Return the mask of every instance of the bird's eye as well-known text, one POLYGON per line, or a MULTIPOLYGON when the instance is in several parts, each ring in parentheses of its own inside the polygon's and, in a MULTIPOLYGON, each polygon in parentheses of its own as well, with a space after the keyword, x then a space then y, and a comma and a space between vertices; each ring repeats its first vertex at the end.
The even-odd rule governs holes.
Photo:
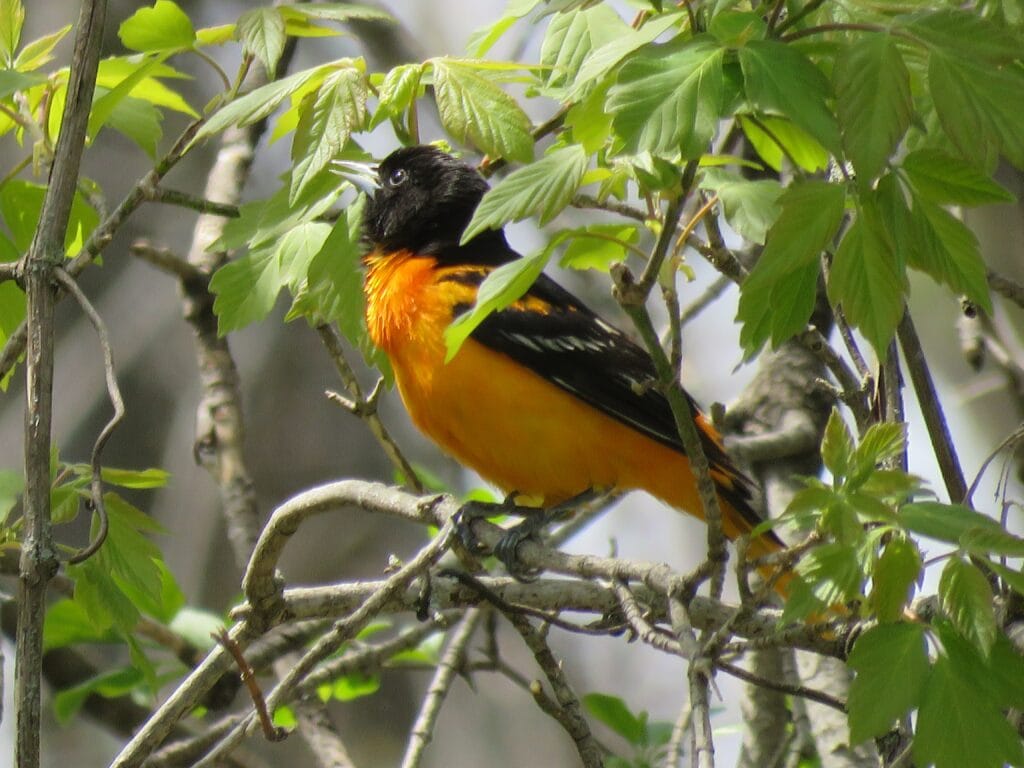
POLYGON ((392 187, 397 187, 404 183, 408 178, 408 172, 403 168, 397 168, 391 172, 388 178, 388 185, 392 187))

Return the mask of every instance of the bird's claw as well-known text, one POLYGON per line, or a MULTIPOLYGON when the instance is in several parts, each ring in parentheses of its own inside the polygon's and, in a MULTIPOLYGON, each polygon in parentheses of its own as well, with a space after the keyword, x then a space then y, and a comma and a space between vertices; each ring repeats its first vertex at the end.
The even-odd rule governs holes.
POLYGON ((528 540, 539 541, 540 533, 550 520, 546 514, 536 514, 526 518, 520 523, 506 530, 493 549, 494 556, 503 564, 510 575, 518 581, 525 582, 533 581, 540 572, 540 569, 524 567, 519 559, 518 554, 519 545, 528 540))

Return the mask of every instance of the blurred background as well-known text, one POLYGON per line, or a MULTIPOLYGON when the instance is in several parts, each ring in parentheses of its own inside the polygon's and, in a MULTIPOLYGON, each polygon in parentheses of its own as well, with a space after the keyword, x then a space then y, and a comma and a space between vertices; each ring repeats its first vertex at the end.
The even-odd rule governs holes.
MULTIPOLYGON (((185 255, 196 216, 187 210, 150 204, 136 212, 105 252, 102 266, 88 269, 80 281, 110 329, 128 415, 105 451, 105 464, 136 468, 159 466, 173 473, 168 487, 134 499, 168 530, 157 542, 191 603, 218 613, 238 597, 240 576, 228 549, 215 486, 191 458, 198 383, 190 328, 183 322, 176 281, 127 255, 129 244, 141 237, 185 255)), ((342 477, 393 480, 390 466, 362 422, 326 400, 324 390, 341 386, 315 332, 302 322, 282 323, 288 303, 283 296, 271 318, 231 336, 231 347, 241 376, 248 459, 264 517, 279 503, 306 487, 342 477)), ((976 373, 965 362, 957 340, 958 302, 947 292, 923 278, 913 285, 912 307, 969 480, 988 453, 1024 418, 1022 382, 1014 392, 1001 368, 990 365, 976 373)), ((550 765, 575 765, 576 757, 563 732, 520 691, 497 678, 479 677, 475 691, 457 681, 428 754, 428 766, 530 766, 546 755, 550 765)), ((468 34, 498 17, 506 4, 500 0, 391 0, 378 3, 398 19, 398 27, 349 26, 342 37, 301 41, 292 71, 342 56, 365 56, 370 71, 384 71, 401 61, 464 53, 468 34)), ((405 558, 423 542, 421 529, 350 511, 320 516, 305 524, 287 550, 282 567, 291 586, 380 576, 390 552, 405 558)), ((685 666, 636 643, 569 636, 555 631, 552 640, 580 694, 595 691, 621 694, 635 711, 648 710, 654 720, 674 720, 686 698, 685 666)), ((84 462, 109 412, 93 331, 75 307, 65 301, 59 306, 54 438, 64 460, 84 462)), ((704 527, 638 493, 626 499, 567 546, 570 550, 665 561, 684 570, 701 560, 705 542, 704 527)), ((358 765, 396 764, 430 673, 385 673, 379 693, 331 710, 358 765)), ((733 288, 686 329, 684 384, 703 405, 735 399, 754 371, 741 363, 735 314, 736 292, 733 288)), ((58 727, 48 709, 43 751, 46 767, 106 765, 123 742, 82 717, 58 727)), ((998 205, 970 213, 989 266, 1024 283, 1024 209, 998 205)), ((85 156, 83 173, 99 183, 111 208, 151 165, 149 158, 121 135, 106 130, 85 156)), ((481 485, 413 431, 393 391, 383 397, 382 416, 411 460, 434 471, 456 490, 481 485)), ((0 396, 0 468, 20 468, 24 382, 20 368, 8 392, 0 396)), ((272 194, 288 164, 288 141, 267 147, 265 139, 244 197, 255 200, 272 194)), ((715 714, 719 757, 726 766, 739 745, 738 685, 719 675, 723 709, 715 714)), ((61 0, 27 1, 25 41, 75 21, 79 4, 61 0)), ((941 497, 942 486, 915 403, 909 403, 911 470, 928 478, 941 497)), ((168 186, 201 194, 216 146, 213 142, 190 155, 167 179, 168 186)), ((545 25, 519 25, 489 55, 535 61, 545 25)), ((178 2, 199 27, 228 23, 257 2, 178 2)), ((204 105, 217 86, 198 58, 178 57, 171 63, 195 77, 178 84, 192 105, 204 105)), ((560 274, 594 306, 625 329, 602 276, 560 274)), ((310 764, 298 737, 279 745, 257 744, 268 766, 310 764)), ((1022 363, 1021 313, 996 302, 1010 357, 1022 363)), ((106 53, 121 53, 116 26, 139 6, 135 1, 111 0, 108 12, 106 53)), ((683 305, 699 296, 716 275, 698 257, 690 257, 697 279, 680 287, 683 305)), ((510 240, 524 254, 541 245, 543 235, 529 222, 510 228, 510 240)), ((387 125, 359 141, 379 158, 398 146, 387 125)), ((13 708, 7 684, 0 732, 0 755, 12 755, 13 708)), ((532 663, 516 635, 506 635, 505 650, 532 677, 532 663)), ((604 214, 569 210, 555 224, 565 226, 599 221, 604 214)), ((557 105, 534 99, 525 104, 536 122, 549 117, 557 105)), ((974 499, 983 511, 999 514, 988 480, 974 499)), ((425 142, 444 137, 426 108, 421 133, 425 142)), ((178 115, 165 120, 165 144, 185 125, 178 115)), ((13 646, 4 638, 5 680, 13 680, 13 646)), ((1001 179, 1019 198, 1024 197, 1022 179, 1006 173, 1001 179)), ((82 529, 58 531, 63 541, 86 536, 82 529)), ((70 36, 57 50, 64 64, 70 53, 70 36)), ((376 375, 360 368, 362 382, 371 386, 376 375)), ((16 158, 0 157, 0 168, 11 166, 16 158)))

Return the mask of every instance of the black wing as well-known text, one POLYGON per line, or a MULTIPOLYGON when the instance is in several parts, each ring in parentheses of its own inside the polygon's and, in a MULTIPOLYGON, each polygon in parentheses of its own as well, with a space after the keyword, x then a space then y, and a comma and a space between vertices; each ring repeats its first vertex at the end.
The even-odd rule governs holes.
MULTIPOLYGON (((546 275, 541 275, 526 295, 508 307, 489 316, 474 330, 471 337, 490 348, 504 354, 601 411, 677 451, 685 454, 670 406, 656 386, 657 376, 650 356, 623 333, 606 322, 546 275)), ((732 483, 719 485, 719 493, 754 526, 762 520, 752 507, 753 494, 749 481, 734 465, 714 436, 702 427, 700 433, 705 453, 712 467, 725 473, 732 483)), ((694 413, 699 412, 696 403, 687 395, 694 413)))

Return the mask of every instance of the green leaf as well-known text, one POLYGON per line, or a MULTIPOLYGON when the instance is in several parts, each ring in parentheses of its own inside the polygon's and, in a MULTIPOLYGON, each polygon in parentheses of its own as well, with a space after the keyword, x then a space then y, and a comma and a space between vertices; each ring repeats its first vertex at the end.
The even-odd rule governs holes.
POLYGON ((622 737, 629 743, 633 745, 640 745, 644 743, 645 737, 645 727, 643 721, 631 711, 622 699, 618 697, 599 693, 590 693, 582 696, 582 702, 590 714, 622 737))
POLYGON ((162 65, 168 54, 165 53, 147 57, 132 71, 113 88, 108 90, 101 86, 97 88, 94 102, 89 121, 88 134, 90 138, 94 138, 111 116, 118 105, 143 81, 152 75, 155 70, 162 65))
POLYGON ((882 470, 873 471, 861 486, 861 491, 877 498, 895 503, 904 501, 925 486, 921 478, 899 470, 882 470))
POLYGON ((20 91, 25 91, 32 87, 46 82, 46 78, 40 75, 20 72, 13 70, 0 70, 0 99, 5 99, 20 91))
POLYGON ((624 259, 628 252, 626 244, 635 244, 639 239, 639 228, 633 225, 595 224, 582 228, 559 233, 558 242, 569 239, 569 244, 560 259, 559 265, 564 268, 581 270, 594 269, 607 272, 611 264, 624 259))
POLYGON ((848 472, 850 459, 854 450, 853 439, 849 429, 839 412, 838 408, 833 407, 825 429, 821 449, 821 454, 824 465, 837 479, 845 476, 848 472))
POLYGON ((140 611, 118 585, 110 572, 98 559, 98 555, 80 564, 68 566, 68 575, 75 580, 74 600, 99 632, 115 629, 121 633, 132 632, 140 617, 140 611))
POLYGON ((910 153, 902 160, 901 167, 919 197, 923 200, 936 205, 956 205, 971 206, 1015 201, 1014 195, 977 167, 959 158, 935 148, 923 148, 910 153))
POLYGON ((175 51, 191 48, 195 40, 195 31, 189 18, 179 6, 170 0, 157 0, 153 6, 141 8, 120 25, 118 34, 123 44, 129 49, 142 52, 175 51))
POLYGON ((231 250, 244 246, 257 247, 265 245, 272 247, 275 241, 292 229, 305 222, 314 220, 330 208, 342 190, 338 176, 330 171, 323 171, 316 180, 307 185, 299 199, 289 202, 289 188, 284 186, 268 199, 241 205, 239 217, 230 220, 226 223, 221 237, 210 246, 209 250, 231 250))
POLYGON ((551 86, 562 86, 572 81, 585 58, 595 49, 619 39, 633 31, 613 9, 606 5, 601 4, 582 10, 572 10, 556 14, 548 25, 540 51, 540 64, 550 68, 546 75, 546 85, 551 86))
POLYGON ((871 426, 861 439, 859 444, 850 457, 848 473, 849 479, 848 485, 859 486, 865 481, 879 463, 898 456, 903 451, 906 440, 906 427, 904 423, 883 422, 871 426))
POLYGON ((856 672, 847 700, 851 745, 859 744, 870 738, 884 735, 899 718, 919 705, 930 672, 923 625, 908 623, 877 625, 858 637, 848 659, 848 665, 856 672))
POLYGON ((331 225, 323 222, 312 221, 303 223, 284 234, 276 247, 276 255, 280 263, 282 280, 296 293, 305 280, 311 261, 321 250, 332 229, 331 225))
POLYGON ((70 599, 63 599, 48 607, 45 615, 43 633, 43 645, 44 651, 79 643, 89 643, 100 642, 105 643, 116 642, 118 635, 110 630, 98 631, 81 605, 70 599))
POLYGON ((796 492, 784 511, 783 516, 802 529, 813 527, 821 512, 836 500, 837 494, 832 488, 816 485, 812 485, 796 492))
POLYGON ((542 225, 551 219, 566 206, 579 186, 587 167, 587 155, 581 146, 574 145, 557 149, 539 160, 514 171, 493 188, 486 192, 462 236, 461 242, 465 243, 484 230, 499 228, 509 221, 519 220, 531 215, 537 215, 542 225))
POLYGON ((649 151, 653 154, 673 156, 681 152, 684 158, 697 158, 708 150, 708 145, 717 128, 723 102, 724 78, 722 67, 725 52, 714 39, 698 38, 691 40, 652 47, 626 62, 619 72, 615 86, 610 89, 606 107, 613 116, 613 127, 631 153, 649 151))
POLYGON ((745 134, 761 158, 772 168, 777 171, 782 171, 784 158, 789 158, 794 165, 810 173, 815 173, 825 169, 829 162, 829 154, 812 136, 792 122, 784 118, 768 116, 763 116, 755 120, 747 116, 740 115, 739 120, 745 134))
POLYGON ((63 524, 76 519, 82 502, 86 493, 80 488, 69 485, 61 485, 51 490, 51 519, 54 524, 63 524))
POLYGON ((915 199, 915 209, 912 213, 912 221, 907 230, 915 236, 906 252, 907 263, 912 267, 924 272, 937 281, 946 284, 956 293, 965 295, 987 312, 992 313, 992 308, 987 279, 987 269, 981 256, 978 242, 974 233, 948 211, 934 204, 915 199))
MULTIPOLYGON (((136 489, 151 489, 165 487, 171 476, 168 471, 158 468, 150 468, 139 470, 104 467, 100 470, 102 479, 105 483, 125 488, 136 489)), ((91 478, 91 466, 84 464, 69 465, 71 470, 77 475, 84 478, 91 478)))
POLYGON ((445 331, 445 340, 447 348, 446 362, 453 358, 463 343, 477 326, 491 313, 507 306, 522 296, 526 292, 541 273, 546 265, 550 255, 550 249, 545 248, 535 254, 500 266, 489 274, 479 288, 476 301, 472 308, 458 317, 445 331))
POLYGON ((1021 570, 1010 568, 992 560, 985 560, 986 566, 997 574, 1006 584, 1020 595, 1024 595, 1024 574, 1021 570))
MULTIPOLYGON (((15 248, 21 253, 29 249, 37 224, 45 192, 45 186, 13 178, 0 187, 0 214, 12 237, 15 248)), ((73 199, 68 227, 65 236, 65 250, 68 257, 76 256, 85 241, 99 223, 98 215, 79 189, 73 199)))
POLYGON ((53 704, 56 718, 62 724, 68 723, 82 707, 90 696, 95 694, 108 698, 114 698, 129 694, 144 682, 144 674, 134 667, 127 667, 122 669, 101 674, 73 687, 55 693, 53 704))
POLYGON ((322 77, 338 65, 334 63, 307 69, 255 89, 245 95, 230 102, 218 110, 197 132, 190 145, 217 134, 229 127, 237 125, 244 126, 258 121, 267 117, 274 112, 283 100, 313 77, 322 77))
POLYGON ((767 234, 765 247, 755 267, 742 286, 737 319, 743 323, 740 340, 748 357, 756 353, 768 339, 776 346, 805 328, 814 306, 821 252, 830 246, 844 216, 845 193, 842 187, 819 181, 794 182, 778 199, 782 212, 767 234))
POLYGON ((922 564, 920 552, 915 542, 905 537, 892 537, 871 572, 872 586, 869 601, 878 619, 884 622, 894 622, 900 619, 905 606, 913 594, 914 586, 921 574, 922 564))
POLYGON ((148 530, 152 530, 156 523, 115 494, 107 493, 104 498, 109 524, 108 535, 104 545, 94 557, 100 567, 110 574, 120 590, 129 598, 138 610, 149 615, 162 618, 165 614, 163 576, 157 562, 162 559, 158 547, 142 534, 148 530))
POLYGON ((881 222, 877 207, 870 198, 862 198, 857 217, 845 235, 834 256, 827 288, 829 299, 834 306, 842 305, 848 321, 862 332, 882 356, 904 312, 907 286, 906 276, 893 242, 881 222))
POLYGON ((236 26, 235 35, 243 44, 246 51, 254 55, 264 66, 267 72, 274 72, 283 52, 286 38, 285 21, 280 10, 273 7, 254 8, 242 14, 239 18, 236 26))
POLYGON ((471 143, 492 158, 500 157, 523 162, 529 162, 533 156, 533 142, 530 120, 515 100, 468 61, 448 58, 431 59, 434 71, 435 97, 442 122, 446 130, 459 141, 471 143))
MULTIPOLYGON (((195 118, 199 115, 184 99, 181 95, 164 84, 161 79, 180 79, 188 77, 164 62, 170 54, 166 52, 140 58, 136 56, 122 57, 111 57, 101 60, 97 76, 97 86, 114 91, 127 80, 131 80, 133 85, 125 95, 141 99, 159 107, 164 107, 195 118), (146 70, 144 77, 138 78, 140 67, 146 70)), ((51 126, 55 118, 51 115, 51 126)))
POLYGON ((980 61, 995 65, 1008 64, 1021 57, 1021 39, 1019 33, 1004 25, 983 17, 980 13, 951 8, 928 10, 897 18, 897 25, 911 32, 916 39, 924 41, 929 47, 941 53, 974 61, 980 61))
POLYGON ((272 309, 283 284, 283 275, 275 246, 256 247, 248 254, 227 263, 215 272, 210 281, 210 290, 215 296, 214 311, 218 319, 218 334, 222 336, 265 318, 272 309))
POLYGON ((595 49, 588 54, 575 77, 568 95, 569 101, 577 101, 583 97, 617 65, 630 54, 647 44, 652 42, 685 18, 683 12, 672 12, 657 16, 646 21, 638 30, 630 29, 617 38, 595 49))
POLYGON ((25 11, 21 0, 0 0, 0 65, 5 68, 10 68, 14 62, 14 55, 20 42, 25 16, 25 11))
POLYGON ((292 203, 305 188, 331 161, 343 148, 353 132, 362 128, 366 120, 367 85, 362 73, 357 67, 345 67, 332 72, 324 80, 315 94, 309 94, 304 99, 292 146, 293 165, 289 198, 292 203))
POLYGON ((521 17, 511 14, 507 14, 500 17, 494 22, 472 32, 467 39, 466 48, 468 55, 478 58, 485 56, 495 43, 503 37, 521 17))
POLYGON ((383 82, 377 90, 378 105, 369 127, 373 128, 384 119, 391 117, 397 117, 409 108, 418 96, 423 68, 420 64, 412 63, 399 65, 390 70, 385 76, 383 82))
POLYGON ((128 96, 118 101, 113 107, 106 119, 106 125, 132 140, 151 158, 155 160, 158 146, 163 136, 162 125, 163 114, 154 106, 146 101, 128 96))
POLYGON ((778 218, 781 212, 779 201, 783 191, 781 184, 774 179, 747 180, 728 172, 708 167, 702 171, 703 179, 700 187, 713 190, 721 201, 726 219, 732 229, 750 242, 764 243, 769 229, 778 218))
POLYGON ((882 34, 863 35, 850 46, 841 48, 835 64, 836 106, 843 137, 843 143, 857 173, 858 180, 866 184, 880 173, 909 126, 913 112, 909 72, 896 45, 890 36, 882 34))
POLYGON ((963 156, 979 163, 986 160, 991 150, 1001 150, 1016 167, 1024 168, 1024 124, 1019 118, 1019 105, 1024 102, 1024 72, 1020 67, 1010 66, 999 68, 984 65, 975 59, 965 59, 934 52, 930 58, 928 72, 929 86, 941 125, 950 139, 963 156))
POLYGON ((201 28, 196 30, 197 46, 223 45, 234 39, 235 28, 236 24, 224 24, 211 27, 201 28))
POLYGON ((904 505, 899 509, 898 522, 910 531, 941 541, 958 545, 962 536, 973 529, 1003 531, 998 522, 965 506, 957 504, 946 504, 934 501, 922 501, 904 505))
POLYGON ((959 545, 964 551, 974 554, 985 556, 994 555, 1017 558, 1024 557, 1024 539, 1003 529, 985 526, 970 528, 961 535, 959 545))
POLYGON ((998 631, 990 586, 984 574, 973 564, 955 555, 949 559, 941 574, 939 586, 939 595, 942 607, 957 629, 985 656, 989 653, 998 631))
POLYGON ((364 316, 364 300, 360 262, 362 251, 359 238, 362 215, 366 200, 365 195, 347 208, 344 215, 338 219, 320 250, 309 264, 306 286, 296 297, 288 318, 301 314, 311 318, 313 322, 336 322, 342 333, 351 344, 363 351, 364 356, 372 357, 371 346, 366 332, 364 316))
POLYGON ((272 723, 276 728, 293 729, 297 727, 298 723, 295 713, 289 706, 281 705, 274 710, 272 717, 272 723))
POLYGON ((612 135, 612 117, 605 108, 607 92, 611 85, 610 79, 600 87, 592 89, 586 97, 571 106, 565 116, 565 127, 571 131, 572 142, 583 146, 588 155, 595 153, 609 142, 612 135))
POLYGON ((979 660, 965 666, 966 654, 950 654, 956 639, 943 632, 943 644, 947 652, 938 655, 922 695, 913 747, 914 761, 923 765, 933 765, 937 768, 1001 768, 1007 763, 1021 765, 1024 761, 1020 737, 1007 721, 998 702, 987 695, 984 678, 992 675, 979 660))
POLYGON ((48 63, 53 59, 52 51, 73 27, 69 24, 57 31, 26 44, 18 54, 14 62, 14 68, 22 72, 32 71, 48 63))
POLYGON ((761 39, 767 36, 767 26, 763 18, 758 14, 745 11, 725 11, 716 14, 709 25, 708 31, 725 46, 733 48, 738 48, 755 39, 761 39))
POLYGON ((339 701, 350 701, 376 693, 380 686, 380 678, 373 675, 365 675, 357 673, 334 680, 332 687, 332 697, 339 701))
POLYGON ((839 154, 839 131, 831 110, 827 103, 831 96, 829 82, 818 68, 802 53, 793 46, 770 40, 754 40, 739 50, 739 58, 744 77, 747 99, 760 111, 784 115, 809 133, 833 154, 839 154))
POLYGON ((10 470, 0 470, 0 529, 6 524, 7 517, 17 502, 24 489, 24 477, 23 473, 10 470))
POLYGON ((354 20, 383 22, 390 23, 394 22, 394 17, 386 11, 374 7, 346 2, 319 2, 315 3, 289 4, 280 6, 282 9, 311 18, 339 22, 354 20))
POLYGON ((795 570, 810 586, 813 594, 823 605, 828 606, 843 604, 859 596, 864 579, 864 574, 855 550, 846 543, 833 542, 814 548, 799 562, 795 570))
POLYGON ((220 631, 224 626, 224 618, 211 612, 189 606, 183 606, 175 615, 169 624, 169 629, 187 640, 199 649, 208 650, 214 645, 211 634, 220 631))

